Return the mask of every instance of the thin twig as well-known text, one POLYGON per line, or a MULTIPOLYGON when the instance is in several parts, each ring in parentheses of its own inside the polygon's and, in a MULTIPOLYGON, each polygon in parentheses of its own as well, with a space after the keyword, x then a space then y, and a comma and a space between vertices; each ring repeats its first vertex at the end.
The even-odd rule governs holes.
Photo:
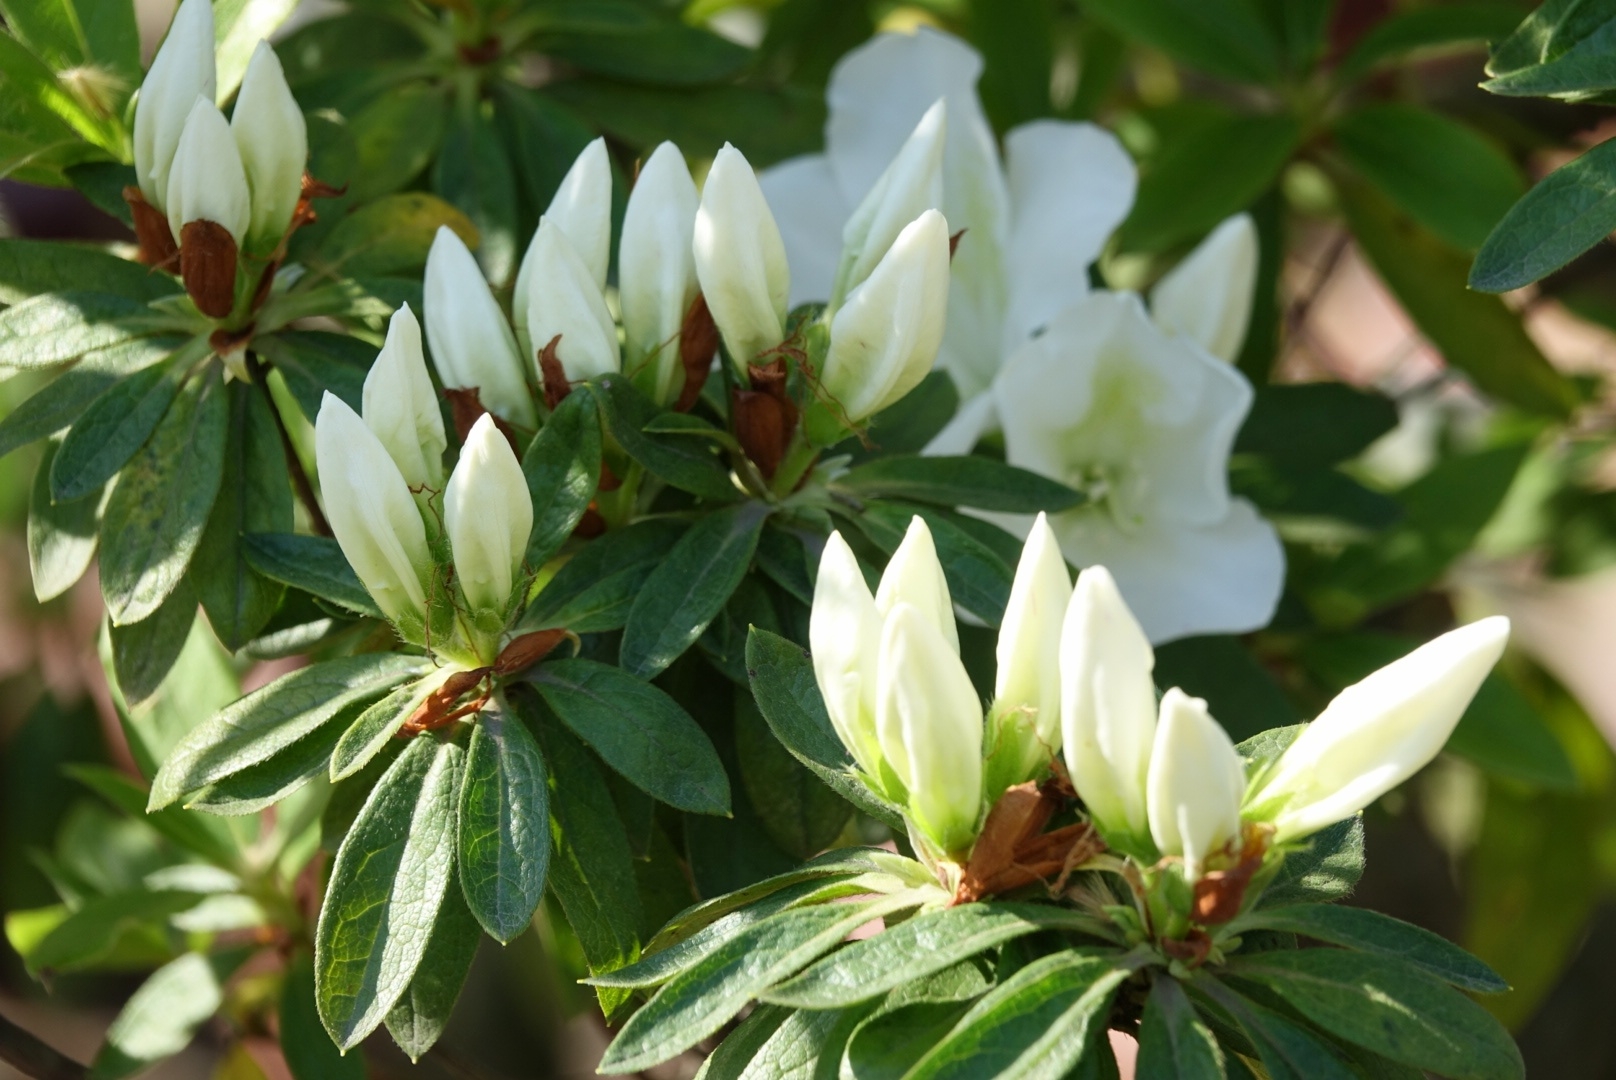
POLYGON ((292 441, 291 436, 267 383, 267 370, 254 351, 249 349, 244 356, 249 374, 262 393, 275 422, 294 489, 309 516, 314 532, 321 536, 333 536, 332 531, 316 499, 312 484, 292 441))
POLYGON ((0 1060, 35 1080, 85 1080, 90 1074, 85 1067, 62 1054, 0 1014, 0 1060))

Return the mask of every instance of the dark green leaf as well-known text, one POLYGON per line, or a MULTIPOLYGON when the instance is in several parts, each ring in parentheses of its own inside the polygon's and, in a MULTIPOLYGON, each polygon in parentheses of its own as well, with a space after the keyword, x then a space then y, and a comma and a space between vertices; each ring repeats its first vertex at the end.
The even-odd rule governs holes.
POLYGON ((1453 246, 1468 250, 1478 249, 1524 189, 1514 163, 1497 146, 1474 129, 1420 107, 1402 103, 1365 104, 1341 117, 1334 126, 1337 144, 1349 162, 1406 213, 1453 246))
POLYGON ((528 540, 525 562, 535 569, 549 560, 573 532, 595 494, 601 471, 600 429, 597 409, 587 389, 569 394, 551 414, 523 457, 523 468, 533 506, 533 527, 528 540))
POLYGON ((416 739, 377 784, 337 853, 316 933, 316 996, 323 1025, 340 1048, 348 1050, 376 1028, 409 989, 429 945, 430 932, 454 873, 455 800, 465 753, 459 746, 427 736, 416 739))
POLYGON ((186 1049, 198 1029, 223 1005, 222 979, 228 975, 223 959, 189 951, 155 971, 128 1000, 108 1030, 105 1041, 92 1064, 90 1075, 98 1080, 115 1080, 138 1073, 152 1064, 186 1049))
POLYGON ((735 695, 735 747, 742 785, 763 827, 778 847, 801 860, 830 847, 846 826, 854 808, 794 758, 776 738, 749 694, 735 695))
POLYGON ((1550 0, 1533 11, 1508 39, 1499 44, 1488 63, 1486 72, 1494 78, 1481 85, 1490 92, 1514 96, 1553 96, 1576 101, 1616 86, 1616 65, 1612 59, 1612 44, 1616 39, 1616 15, 1607 4, 1577 0, 1550 0))
POLYGON ((1355 816, 1313 834, 1301 850, 1288 853, 1279 872, 1263 893, 1259 904, 1265 907, 1299 903, 1329 903, 1343 898, 1351 893, 1364 872, 1364 842, 1361 816, 1355 816))
POLYGON ((712 1053, 697 1074, 695 1080, 734 1080, 742 1076, 761 1049, 776 1033, 780 1027, 793 1013, 789 1010, 764 1005, 754 1010, 712 1053))
POLYGON ((605 1053, 600 1066, 602 1072, 619 1073, 637 1071, 665 1061, 715 1032, 762 990, 835 946, 853 929, 883 911, 895 911, 895 900, 824 905, 788 910, 747 929, 663 986, 653 998, 629 1019, 605 1053))
MULTIPOLYGON (((325 239, 313 258, 321 270, 353 277, 387 275, 411 271, 423 266, 438 228, 447 226, 475 247, 476 233, 467 216, 443 200, 423 192, 384 195, 344 218, 325 239)), ((405 123, 402 129, 413 143, 417 136, 411 124, 405 123)))
POLYGON ((298 535, 284 532, 267 534, 257 533, 244 536, 242 545, 246 560, 253 568, 267 577, 334 603, 357 613, 379 618, 381 613, 348 563, 334 538, 298 535))
POLYGON ((426 679, 406 683, 364 709, 353 723, 342 732, 333 749, 330 764, 330 776, 333 783, 345 780, 363 771, 390 742, 427 694, 441 685, 442 680, 430 676, 426 679))
POLYGON ((746 657, 752 691, 760 710, 778 741, 815 775, 853 805, 896 828, 903 828, 900 810, 879 797, 852 773, 854 761, 835 733, 825 709, 808 652, 800 646, 767 631, 754 629, 749 636, 746 657))
POLYGON ((519 256, 516 185, 512 164, 489 119, 484 117, 479 103, 467 108, 454 108, 434 169, 433 188, 439 195, 468 215, 481 241, 477 250, 478 262, 488 280, 499 286, 510 279, 519 256))
POLYGON ((1300 718, 1275 678, 1236 636, 1202 636, 1179 639, 1156 648, 1155 680, 1161 687, 1177 687, 1194 696, 1207 700, 1211 712, 1233 739, 1240 740, 1267 729, 1296 723, 1300 718))
POLYGON ((239 816, 255 814, 284 800, 310 782, 329 773, 331 755, 341 735, 363 710, 363 703, 354 703, 346 706, 330 721, 272 753, 263 760, 234 772, 187 796, 183 804, 185 808, 223 816, 239 816))
POLYGON ((1529 412, 1555 417, 1565 417, 1579 398, 1573 385, 1549 364, 1521 326, 1520 319, 1499 300, 1466 290, 1467 258, 1395 211, 1385 199, 1354 183, 1342 187, 1343 203, 1353 234, 1386 284, 1447 361, 1468 375, 1481 390, 1529 412))
POLYGON ((619 661, 623 668, 646 679, 664 670, 686 650, 720 612, 745 575, 757 547, 759 536, 770 509, 766 504, 750 501, 705 515, 681 537, 658 568, 648 577, 631 609, 624 630, 619 661))
POLYGON ((921 516, 930 530, 954 602, 991 626, 997 626, 1008 602, 1013 573, 1001 557, 952 519, 930 508, 896 501, 882 501, 869 504, 853 520, 877 547, 890 554, 897 549, 914 516, 921 516))
POLYGON ((427 670, 422 658, 391 654, 366 654, 322 662, 291 672, 243 698, 197 726, 174 749, 153 781, 150 809, 160 809, 197 790, 267 759, 319 728, 348 705, 378 697, 395 684, 427 670))
POLYGON ((795 977, 766 991, 763 998, 773 1003, 808 1009, 840 1008, 855 1004, 934 974, 1013 939, 1043 929, 1089 924, 1091 918, 1059 907, 1024 904, 971 903, 917 916, 866 939, 853 943, 823 959, 795 977))
POLYGON ((909 499, 951 507, 962 506, 1011 513, 1059 512, 1085 503, 1085 496, 1065 485, 1036 474, 981 456, 945 457, 897 455, 882 457, 858 466, 836 480, 836 486, 848 490, 861 499, 890 498, 909 499))
MULTIPOLYGON (((387 204, 376 199, 405 187, 425 168, 439 150, 447 117, 444 90, 434 84, 410 83, 380 95, 352 116, 349 123, 358 157, 352 182, 355 199, 372 207, 387 204)), ((356 237, 369 230, 356 228, 352 233, 356 237)))
POLYGON ((1335 1053, 1301 1026, 1236 994, 1209 977, 1201 976, 1194 984, 1227 1009, 1253 1044, 1271 1080, 1350 1080, 1353 1074, 1335 1053))
POLYGON ((208 523, 188 572, 214 632, 225 646, 233 652, 257 636, 278 608, 284 595, 284 584, 255 570, 248 560, 245 536, 254 533, 289 533, 293 527, 293 507, 289 475, 276 421, 264 396, 252 384, 237 382, 229 387, 229 433, 225 450, 224 477, 208 523))
POLYGON ((150 314, 144 301, 120 295, 85 291, 71 291, 34 296, 0 312, 0 368, 34 368, 50 366, 149 333, 141 323, 150 314))
POLYGON ((1139 1048, 1136 1069, 1137 1080, 1221 1080, 1225 1076, 1224 1055, 1211 1031, 1202 1023, 1177 980, 1159 973, 1153 982, 1138 1035, 1139 1048))
POLYGON ((880 453, 920 453, 956 414, 959 404, 959 394, 951 376, 942 371, 933 371, 916 388, 870 420, 868 435, 875 445, 875 450, 865 451, 857 440, 850 440, 837 450, 847 449, 858 460, 880 453))
POLYGON ((474 960, 481 937, 481 930, 459 890, 450 881, 431 928, 429 941, 407 989, 385 1017, 386 1027, 399 1047, 416 1063, 437 1041, 446 1027, 474 960))
POLYGON ((376 348, 361 339, 324 331, 295 329, 255 340, 255 344, 283 377, 287 387, 310 422, 316 419, 324 392, 329 391, 357 410, 362 407, 362 388, 367 373, 376 356, 376 348))
POLYGON ((907 1075, 915 1080, 965 1079, 984 1076, 1015 1077, 1063 1077, 1096 1042, 1103 1043, 1107 1016, 1116 987, 1130 974, 1127 968, 1114 966, 1112 959, 1068 951, 1048 956, 1023 968, 976 1003, 943 1041, 934 1047, 907 1075))
POLYGON ((738 73, 750 61, 749 51, 706 30, 686 25, 673 18, 647 20, 645 25, 617 33, 545 33, 539 40, 540 49, 582 70, 619 79, 662 86, 695 85, 723 80, 738 73))
POLYGON ((179 657, 195 621, 198 603, 196 593, 188 583, 181 582, 156 611, 140 622, 109 628, 113 666, 119 689, 128 705, 137 705, 155 693, 179 657))
POLYGON ((1487 292, 1503 292, 1522 287, 1546 276, 1589 249, 1616 228, 1616 194, 1610 179, 1616 172, 1616 147, 1603 141, 1575 159, 1559 167, 1510 208, 1483 245, 1469 274, 1470 287, 1487 292))
POLYGON ((464 895, 476 919, 489 934, 504 944, 511 941, 527 927, 543 896, 550 853, 550 824, 548 774, 539 747, 521 721, 497 707, 480 712, 472 735, 460 799, 459 824, 459 868, 464 895))
POLYGON ((344 1055, 340 1053, 321 1024, 316 1003, 313 958, 306 950, 298 950, 289 962, 283 986, 279 1010, 280 1048, 294 1080, 365 1080, 364 1060, 361 1054, 344 1055))
POLYGON ((494 111, 505 145, 510 148, 519 192, 523 198, 529 227, 549 204, 569 166, 596 134, 584 120, 546 94, 504 81, 494 83, 494 111))
MULTIPOLYGON (((1301 129, 1291 116, 1226 114, 1190 128, 1168 143, 1146 163, 1132 211, 1118 234, 1124 249, 1157 251, 1202 235, 1230 215, 1248 207, 1273 182, 1301 138, 1301 129)), ((1171 5, 1209 14, 1212 9, 1238 4, 1239 0, 1229 0, 1208 6, 1188 0, 1171 5)), ((1106 8, 1132 6, 1135 0, 1104 0, 1106 8)), ((1140 7, 1167 6, 1162 0, 1151 0, 1140 7)))
POLYGON ((171 276, 97 248, 76 244, 8 237, 0 240, 0 304, 18 304, 36 295, 56 292, 85 291, 146 301, 183 292, 181 285, 171 276))
POLYGON ((643 429, 659 416, 656 407, 635 389, 627 377, 613 375, 600 378, 593 385, 605 428, 622 449, 654 476, 673 486, 696 495, 723 502, 733 502, 740 496, 726 470, 709 450, 706 441, 670 435, 647 434, 643 429))
POLYGON ((941 1042, 970 1009, 970 1002, 948 1001, 935 1002, 922 1001, 896 1007, 883 1007, 857 1027, 846 1047, 844 1058, 847 1074, 854 1080, 900 1080, 935 1046, 941 1042))
POLYGON ((151 366, 116 381, 89 404, 64 438, 51 473, 53 498, 69 501, 83 498, 97 491, 135 455, 160 424, 179 391, 187 372, 184 362, 151 366))
POLYGON ((795 859, 773 842, 746 798, 736 799, 730 817, 683 814, 683 838, 690 875, 696 894, 704 897, 724 895, 787 871, 795 864, 795 859))
POLYGON ((587 659, 550 661, 537 667, 528 677, 557 716, 620 774, 654 797, 674 807, 698 813, 728 814, 730 805, 728 782, 712 742, 690 716, 665 692, 616 668, 587 659))
POLYGON ((987 61, 978 90, 988 117, 996 129, 1002 132, 1024 122, 1048 116, 1052 110, 1050 90, 1055 31, 1053 5, 1046 0, 974 0, 969 7, 969 38, 987 61))
POLYGON ((1432 932, 1372 910, 1334 905, 1309 904, 1261 910, 1242 920, 1243 925, 1295 933, 1327 943, 1393 957, 1463 989, 1486 993, 1502 993, 1510 987, 1482 961, 1432 932))
POLYGON ((767 524, 760 537, 756 557, 758 568, 769 578, 804 605, 811 605, 817 567, 810 562, 808 544, 818 544, 820 538, 782 525, 776 520, 767 524))
POLYGON ((1280 459, 1295 467, 1323 468, 1354 459, 1398 423, 1396 405, 1387 397, 1338 383, 1316 382, 1301 384, 1267 385, 1257 387, 1252 406, 1236 438, 1233 451, 1280 459))
POLYGON ((1418 50, 1446 47, 1477 46, 1506 38, 1521 19, 1521 7, 1510 3, 1458 2, 1396 11, 1370 28, 1353 48, 1337 70, 1337 77, 1344 81, 1353 81, 1367 74, 1378 65, 1418 50))
POLYGON ((1084 11, 1129 38, 1163 50, 1191 66, 1236 81, 1266 83, 1275 80, 1280 72, 1279 45, 1248 0, 1083 0, 1084 11))
POLYGON ((0 420, 0 456, 69 427, 98 398, 115 384, 121 376, 141 370, 169 356, 183 341, 173 336, 136 339, 89 354, 16 406, 0 420))
POLYGON ((184 388, 151 437, 121 473, 103 512, 99 565, 103 597, 113 624, 138 622, 157 610, 184 577, 202 536, 222 481, 229 415, 222 373, 211 369, 184 388))
POLYGON ((1519 1051, 1506 1031, 1474 1002, 1438 981, 1400 963, 1367 954, 1334 949, 1305 949, 1264 953, 1235 960, 1229 970, 1272 989, 1309 1020, 1337 1036, 1397 1061, 1459 1080, 1511 1080, 1525 1075, 1519 1051))
POLYGON ((51 444, 41 458, 31 486, 26 533, 30 569, 36 599, 42 603, 64 594, 81 579, 94 559, 101 500, 95 496, 72 501, 53 501, 49 488, 52 464, 59 450, 57 444, 51 444))
POLYGON ((524 616, 520 626, 525 629, 564 627, 579 633, 602 632, 621 628, 644 583, 687 529, 684 523, 673 519, 653 518, 611 531, 589 543, 568 561, 543 588, 524 616))

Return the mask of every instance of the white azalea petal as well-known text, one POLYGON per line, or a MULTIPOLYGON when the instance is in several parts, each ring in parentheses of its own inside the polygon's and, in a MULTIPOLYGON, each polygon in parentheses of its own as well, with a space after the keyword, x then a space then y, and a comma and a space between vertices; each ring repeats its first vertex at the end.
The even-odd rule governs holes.
POLYGON ((1224 221, 1154 287, 1151 296, 1152 312, 1158 324, 1170 332, 1182 335, 1204 347, 1212 355, 1227 361, 1234 361, 1246 337, 1258 267, 1258 239, 1254 223, 1248 214, 1239 214, 1224 221))

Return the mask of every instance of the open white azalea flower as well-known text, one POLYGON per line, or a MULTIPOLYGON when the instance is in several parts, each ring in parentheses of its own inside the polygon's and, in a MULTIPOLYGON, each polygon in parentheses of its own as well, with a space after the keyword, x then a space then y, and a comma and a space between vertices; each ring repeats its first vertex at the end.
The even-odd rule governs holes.
MULTIPOLYGON (((944 100, 948 115, 940 199, 952 230, 964 230, 952 269, 947 328, 938 361, 955 380, 965 404, 931 451, 964 454, 988 431, 1003 427, 1007 461, 1085 490, 1092 503, 1049 519, 1066 557, 1080 566, 1105 564, 1154 643, 1199 633, 1244 632, 1267 624, 1279 597, 1285 564, 1277 535, 1250 504, 1229 494, 1225 470, 1233 439, 1250 405, 1252 390, 1231 361, 1244 336, 1255 279, 1256 233, 1245 215, 1227 221, 1157 285, 1151 312, 1135 296, 1090 288, 1089 268, 1131 207, 1137 183, 1133 163, 1114 136, 1093 124, 1038 120, 1008 132, 1002 164, 974 89, 982 61, 969 45, 926 28, 912 35, 885 34, 848 54, 832 73, 825 153, 794 159, 765 172, 760 180, 780 224, 792 270, 793 303, 830 295, 844 222, 936 101, 944 100)), ((1025 536, 1032 519, 1000 518, 1005 526, 1025 536)))

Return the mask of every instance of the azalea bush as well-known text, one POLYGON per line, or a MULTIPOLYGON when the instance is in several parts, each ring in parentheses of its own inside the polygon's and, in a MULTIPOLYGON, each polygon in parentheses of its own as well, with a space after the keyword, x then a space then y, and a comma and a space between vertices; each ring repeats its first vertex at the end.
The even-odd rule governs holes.
MULTIPOLYGON (((1368 18, 1357 4, 1153 0, 910 5, 590 2, 356 3, 276 31, 295 4, 183 0, 143 69, 128 4, 8 2, 0 45, 7 168, 22 183, 70 188, 128 228, 111 246, 0 239, 1 452, 31 458, 25 533, 34 599, 95 601, 114 752, 78 758, 43 736, 8 743, 8 773, 84 799, 26 836, 37 886, 5 919, 23 974, 45 984, 140 972, 89 1071, 132 1076, 209 1033, 226 1043, 225 1075, 364 1076, 369 1061, 444 1059, 492 954, 604 1024, 602 1072, 627 1075, 680 1059, 708 1078, 795 1076, 1523 1076, 1512 1034, 1549 993, 1604 885, 1596 866, 1610 829, 1610 754, 1530 623, 1513 650, 1504 566, 1569 577, 1607 565, 1616 534, 1598 464, 1609 442, 1598 377, 1550 363, 1512 302, 1482 294, 1542 279, 1600 236, 1597 147, 1526 193, 1520 120, 1444 102, 1432 71, 1454 64, 1497 95, 1599 96, 1605 17, 1578 6, 1417 5, 1368 18), (1322 281, 1352 251, 1441 360, 1420 386, 1337 371, 1306 352, 1322 281), (1461 945, 1373 886, 1377 837, 1440 832, 1467 887, 1461 945), (1412 921, 1346 903, 1359 881, 1412 921), (1323 264, 1312 287, 1288 264, 1309 253, 1323 264), (1546 842, 1566 874, 1534 869, 1546 842)), ((1599 318, 1597 274, 1576 263, 1531 300, 1599 318)), ((0 1057, 45 1076, 80 1068, 7 1022, 0 1057)))

